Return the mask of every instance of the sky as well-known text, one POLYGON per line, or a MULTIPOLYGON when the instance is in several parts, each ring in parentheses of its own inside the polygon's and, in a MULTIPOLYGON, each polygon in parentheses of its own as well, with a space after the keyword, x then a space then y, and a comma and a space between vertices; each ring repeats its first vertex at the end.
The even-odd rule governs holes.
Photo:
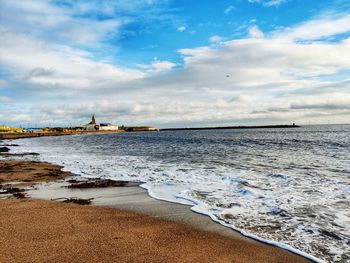
POLYGON ((350 2, 346 0, 119 0, 0 0, 0 124, 12 126, 32 127, 81 125, 89 122, 91 115, 95 114, 98 122, 110 122, 122 125, 150 125, 158 127, 188 127, 233 125, 304 124, 350 123, 350 2))

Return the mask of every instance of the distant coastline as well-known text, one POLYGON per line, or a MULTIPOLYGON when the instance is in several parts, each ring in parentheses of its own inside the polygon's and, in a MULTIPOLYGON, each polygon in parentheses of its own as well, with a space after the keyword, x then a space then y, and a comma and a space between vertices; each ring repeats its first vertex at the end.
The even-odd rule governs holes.
POLYGON ((275 125, 255 126, 232 126, 212 127, 200 127, 180 128, 168 128, 160 129, 160 131, 173 131, 192 130, 215 130, 234 129, 254 129, 273 128, 298 128, 302 126, 299 126, 294 124, 292 125, 275 125))
POLYGON ((26 138, 48 136, 56 136, 69 135, 92 134, 114 133, 131 132, 144 132, 167 131, 179 131, 202 130, 217 130, 240 129, 257 129, 272 128, 276 129, 289 128, 298 128, 302 126, 294 125, 276 125, 254 126, 236 126, 202 127, 176 128, 168 128, 158 129, 150 127, 127 127, 126 129, 113 131, 80 131, 72 130, 68 131, 44 132, 10 132, 0 133, 0 139, 13 139, 26 138))
POLYGON ((99 134, 116 133, 120 133, 125 131, 70 131, 68 132, 16 132, 0 133, 0 140, 3 139, 17 139, 28 138, 37 137, 56 136, 73 135, 92 134, 99 134))

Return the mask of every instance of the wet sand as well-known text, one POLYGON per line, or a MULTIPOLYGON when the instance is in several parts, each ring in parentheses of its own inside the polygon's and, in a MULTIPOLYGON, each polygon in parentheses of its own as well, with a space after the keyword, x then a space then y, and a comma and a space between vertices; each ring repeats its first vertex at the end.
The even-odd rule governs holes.
POLYGON ((228 237, 202 231, 195 230, 185 225, 135 213, 120 210, 90 206, 89 207, 50 201, 44 201, 31 199, 23 201, 15 200, 1 200, 0 230, 1 234, 0 262, 272 262, 307 262, 301 258, 290 255, 281 250, 263 245, 258 245, 242 241, 236 241, 228 237))
MULTIPOLYGON (((174 210, 173 204, 155 200, 153 204, 149 199, 141 199, 137 205, 137 196, 142 197, 139 193, 133 196, 133 203, 126 196, 127 191, 133 191, 134 187, 113 188, 82 190, 70 190, 75 194, 84 193, 86 197, 92 197, 92 191, 97 195, 95 204, 100 205, 97 197, 102 195, 104 191, 116 193, 115 189, 125 189, 124 195, 119 191, 119 202, 113 202, 113 196, 106 198, 110 203, 105 204, 116 208, 92 206, 84 206, 59 202, 29 198, 19 199, 6 195, 0 199, 0 262, 273 262, 308 262, 308 260, 281 249, 245 238, 225 227, 225 230, 234 233, 231 237, 228 232, 212 231, 204 231, 212 226, 221 227, 208 218, 188 211, 195 217, 190 218, 185 210, 174 210), (200 221, 195 216, 205 218, 210 221, 200 221), (197 221, 201 227, 194 227, 197 221)), ((0 162, 0 182, 3 186, 11 182, 19 183, 25 181, 28 185, 37 182, 52 182, 70 175, 61 171, 59 166, 45 163, 22 161, 6 160, 0 162)), ((28 189, 28 195, 35 195, 35 190, 28 189)), ((187 206, 175 205, 182 208, 189 210, 187 206)))
MULTIPOLYGON (((60 166, 48 163, 42 162, 29 161, 19 160, 0 160, 0 180, 6 182, 31 183, 55 181, 66 177, 72 174, 70 173, 62 171, 60 166)), ((7 157, 12 156, 7 154, 6 154, 7 157)))

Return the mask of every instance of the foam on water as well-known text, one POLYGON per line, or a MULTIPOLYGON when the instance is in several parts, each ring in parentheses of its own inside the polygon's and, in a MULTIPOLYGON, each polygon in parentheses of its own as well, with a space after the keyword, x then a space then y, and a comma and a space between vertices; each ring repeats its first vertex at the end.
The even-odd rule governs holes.
POLYGON ((158 199, 190 205, 193 211, 207 215, 219 223, 232 228, 247 236, 285 248, 319 262, 350 262, 350 228, 350 178, 348 173, 350 166, 350 130, 348 126, 344 129, 337 127, 332 130, 322 128, 298 131, 247 131, 243 132, 231 131, 204 131, 189 132, 93 135, 37 138, 15 141, 21 145, 14 150, 18 152, 28 151, 41 153, 38 159, 63 165, 65 169, 86 177, 101 177, 145 182, 142 186, 147 189, 150 195, 158 199))

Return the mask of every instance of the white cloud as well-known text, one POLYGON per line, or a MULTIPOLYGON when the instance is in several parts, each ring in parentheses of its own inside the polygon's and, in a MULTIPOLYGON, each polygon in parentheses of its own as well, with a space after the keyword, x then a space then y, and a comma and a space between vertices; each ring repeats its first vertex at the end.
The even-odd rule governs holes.
MULTIPOLYGON (((314 77, 327 74, 333 74, 340 70, 350 68, 350 61, 346 58, 350 56, 350 41, 347 40, 337 44, 323 43, 325 44, 317 43, 313 44, 289 43, 275 39, 259 39, 254 38, 224 42, 221 49, 213 49, 206 47, 191 49, 186 49, 179 51, 185 56, 186 68, 193 74, 212 76, 214 80, 229 73, 231 80, 247 86, 262 85, 267 84, 272 81, 293 81, 297 84, 298 79, 314 76, 314 77), (216 73, 223 72, 219 75, 216 73)), ((225 78, 224 82, 228 82, 225 78)))
POLYGON ((305 22, 299 25, 292 28, 282 30, 282 32, 276 32, 275 37, 282 38, 288 40, 315 40, 334 36, 345 33, 350 31, 350 14, 341 15, 337 14, 337 15, 323 17, 305 22))
POLYGON ((6 84, 7 86, 7 81, 6 81, 2 79, 0 79, 0 88, 5 86, 6 84))
POLYGON ((153 60, 150 64, 137 64, 136 66, 148 73, 151 73, 153 76, 153 73, 158 73, 171 70, 173 68, 177 65, 176 64, 172 62, 168 61, 163 61, 159 60, 156 58, 154 58, 154 62, 153 60))
POLYGON ((291 103, 291 107, 292 109, 296 109, 307 110, 314 109, 318 110, 319 109, 328 111, 331 110, 349 110, 350 108, 350 94, 345 94, 337 92, 333 92, 330 97, 330 94, 326 94, 314 96, 310 96, 298 99, 298 100, 291 103))
POLYGON ((255 25, 255 26, 250 27, 249 30, 249 36, 253 38, 262 38, 264 37, 264 33, 258 28, 259 27, 255 25))
POLYGON ((0 96, 0 103, 6 103, 11 101, 11 99, 9 97, 5 96, 0 96))
POLYGON ((209 40, 210 40, 211 43, 217 43, 222 41, 225 39, 223 37, 216 35, 212 35, 214 36, 211 36, 209 40))
POLYGON ((17 114, 19 115, 15 114, 17 115, 11 117, 9 120, 9 121, 17 123, 30 122, 36 119, 33 118, 33 117, 28 114, 17 114))
POLYGON ((229 14, 234 10, 235 10, 235 7, 231 5, 229 6, 224 10, 224 14, 228 15, 229 14))
POLYGON ((186 29, 186 26, 181 26, 177 28, 177 31, 182 32, 186 31, 187 27, 186 29))
POLYGON ((282 4, 287 2, 287 0, 248 0, 248 2, 253 3, 261 3, 262 5, 267 7, 278 6, 282 4))
POLYGON ((240 94, 240 95, 231 99, 230 102, 239 103, 251 103, 255 101, 254 97, 246 94, 240 94))
POLYGON ((144 76, 143 72, 116 67, 109 64, 94 61, 90 58, 90 54, 81 50, 59 45, 50 44, 34 39, 27 35, 1 31, 0 54, 2 62, 16 75, 14 77, 20 80, 25 80, 30 83, 39 85, 46 85, 51 88, 64 87, 74 89, 80 88, 91 89, 112 82, 121 82, 132 79, 136 79, 144 76))
POLYGON ((169 61, 161 61, 158 60, 154 61, 151 65, 154 70, 158 71, 169 70, 176 66, 176 64, 169 61))
POLYGON ((286 0, 269 0, 271 1, 266 1, 268 2, 264 3, 264 5, 269 7, 272 6, 277 6, 283 3, 285 3, 288 1, 286 0))
POLYGON ((92 46, 99 44, 104 39, 112 34, 118 34, 119 28, 123 23, 123 19, 112 19, 100 20, 92 18, 84 18, 78 15, 74 12, 74 8, 68 9, 52 5, 49 1, 45 0, 41 1, 29 0, 24 1, 18 0, 8 1, 0 0, 0 4, 2 9, 1 16, 2 23, 1 27, 9 30, 26 34, 30 30, 30 35, 43 39, 53 41, 64 41, 81 45, 92 46), (20 17, 16 14, 22 14, 20 17))

